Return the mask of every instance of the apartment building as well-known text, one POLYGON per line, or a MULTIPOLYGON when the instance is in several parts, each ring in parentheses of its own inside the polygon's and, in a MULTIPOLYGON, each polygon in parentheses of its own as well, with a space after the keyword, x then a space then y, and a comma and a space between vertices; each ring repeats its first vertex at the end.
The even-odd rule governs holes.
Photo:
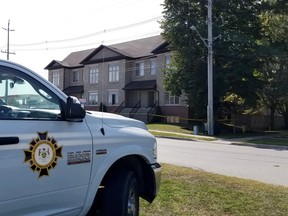
POLYGON ((49 80, 55 85, 68 95, 74 96, 80 99, 84 104, 85 109, 94 110, 99 110, 104 108, 108 112, 117 113, 147 122, 156 117, 161 120, 174 122, 183 121, 188 118, 189 114, 184 95, 179 97, 172 95, 164 90, 163 81, 165 75, 163 69, 169 65, 170 61, 170 52, 168 42, 167 44, 160 35, 112 45, 101 45, 97 48, 70 53, 63 61, 54 60, 45 67, 49 72, 49 80))

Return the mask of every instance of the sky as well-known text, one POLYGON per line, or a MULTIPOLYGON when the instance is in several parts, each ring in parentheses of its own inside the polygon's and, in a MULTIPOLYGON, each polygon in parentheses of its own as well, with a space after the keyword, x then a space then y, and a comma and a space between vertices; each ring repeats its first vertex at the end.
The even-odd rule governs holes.
POLYGON ((23 65, 38 73, 47 79, 48 75, 48 71, 44 69, 52 60, 62 60, 72 52, 95 48, 102 44, 107 45, 161 34, 159 21, 161 20, 164 0, 24 0, 1 0, 0 27, 0 59, 7 59, 8 30, 8 22, 10 19, 9 32, 9 60, 23 65))

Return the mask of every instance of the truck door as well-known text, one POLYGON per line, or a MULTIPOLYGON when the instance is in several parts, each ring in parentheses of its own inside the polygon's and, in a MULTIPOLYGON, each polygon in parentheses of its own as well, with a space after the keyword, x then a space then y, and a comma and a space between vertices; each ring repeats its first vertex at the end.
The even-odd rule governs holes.
POLYGON ((0 66, 0 185, 0 215, 49 215, 61 213, 66 215, 78 215, 84 203, 88 186, 91 168, 92 139, 84 119, 82 122, 69 122, 64 120, 63 115, 63 105, 65 101, 55 94, 51 89, 32 76, 19 70, 7 67, 0 66))

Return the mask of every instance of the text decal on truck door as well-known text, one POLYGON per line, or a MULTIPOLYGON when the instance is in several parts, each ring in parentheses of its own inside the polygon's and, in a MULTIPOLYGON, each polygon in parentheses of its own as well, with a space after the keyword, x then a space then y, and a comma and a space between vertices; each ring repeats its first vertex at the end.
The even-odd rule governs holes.
POLYGON ((60 156, 62 159, 62 146, 58 146, 56 140, 52 137, 48 137, 48 132, 43 132, 45 133, 38 132, 38 136, 37 138, 33 138, 30 143, 29 142, 30 147, 28 150, 24 150, 25 157, 24 162, 28 162, 30 163, 30 167, 35 173, 35 171, 39 173, 39 178, 43 176, 49 176, 49 170, 53 168, 57 165, 57 161, 60 156))

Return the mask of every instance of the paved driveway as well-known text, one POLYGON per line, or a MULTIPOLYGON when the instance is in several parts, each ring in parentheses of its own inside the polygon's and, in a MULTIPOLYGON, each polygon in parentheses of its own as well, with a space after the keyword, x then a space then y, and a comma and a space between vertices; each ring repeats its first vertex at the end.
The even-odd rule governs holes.
POLYGON ((273 148, 263 148, 255 146, 245 146, 241 145, 217 142, 218 143, 197 141, 189 141, 173 139, 157 138, 158 144, 158 158, 159 162, 185 166, 210 172, 243 178, 247 179, 251 179, 271 184, 288 186, 288 150, 273 148))

